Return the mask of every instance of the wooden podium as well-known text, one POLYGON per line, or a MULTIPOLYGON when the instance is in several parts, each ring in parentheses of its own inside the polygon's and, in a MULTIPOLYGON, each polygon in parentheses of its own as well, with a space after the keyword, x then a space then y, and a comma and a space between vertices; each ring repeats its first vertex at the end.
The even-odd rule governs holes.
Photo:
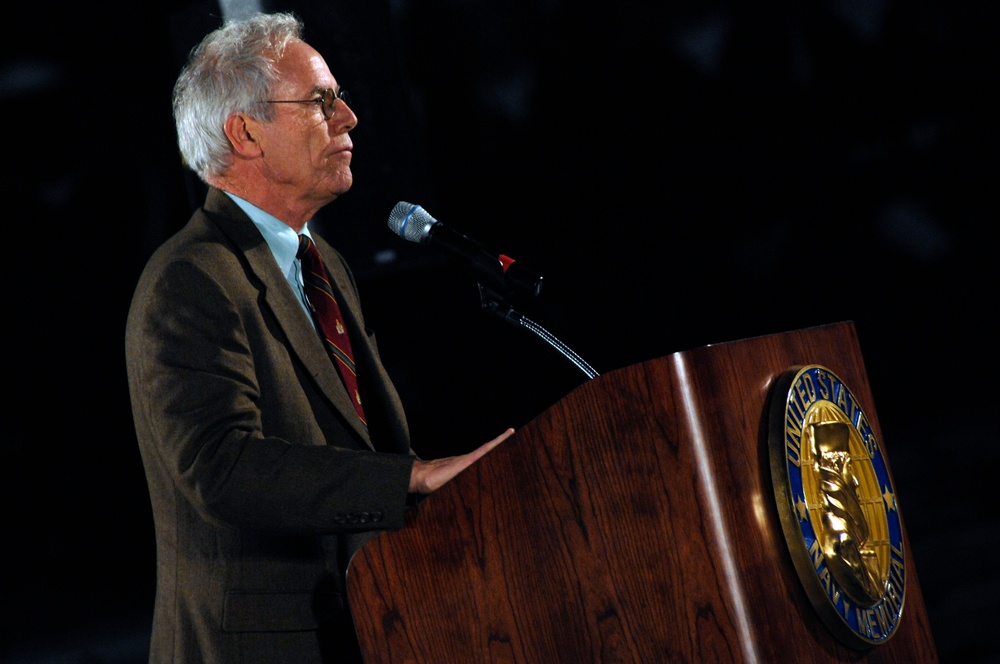
POLYGON ((821 620, 794 567, 776 506, 768 453, 768 403, 773 384, 791 366, 823 364, 850 385, 884 447, 854 325, 846 322, 703 347, 609 372, 580 386, 421 504, 401 530, 379 534, 355 555, 348 570, 348 595, 366 664, 445 664, 505 662, 532 664, 596 662, 936 662, 938 658, 905 532, 906 582, 902 613, 891 639, 868 648, 846 647, 821 620))

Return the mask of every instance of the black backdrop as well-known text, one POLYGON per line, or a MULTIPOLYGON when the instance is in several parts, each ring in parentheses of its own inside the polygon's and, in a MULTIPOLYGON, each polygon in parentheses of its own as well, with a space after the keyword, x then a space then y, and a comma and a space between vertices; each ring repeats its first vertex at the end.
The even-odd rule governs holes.
MULTIPOLYGON (((1000 582, 991 554, 1000 547, 993 472, 1000 457, 992 415, 997 359, 992 339, 997 271, 990 228, 999 212, 991 186, 999 173, 996 119, 997 12, 985 3, 823 1, 776 9, 724 1, 655 3, 626 0, 597 8, 560 0, 531 3, 343 0, 267 4, 297 12, 356 107, 354 189, 321 213, 315 224, 349 256, 359 276, 367 313, 411 416, 416 446, 426 457, 466 450, 510 425, 524 424, 584 380, 579 372, 538 339, 481 313, 475 283, 425 250, 394 237, 384 224, 396 200, 420 203, 444 223, 520 260, 547 277, 541 297, 515 305, 602 372, 692 347, 844 320, 857 326, 940 655, 947 661, 998 661, 1000 646, 993 621, 1000 582)), ((3 180, 6 238, 8 422, 2 450, 4 547, 0 548, 0 660, 14 662, 143 662, 154 586, 152 526, 125 385, 122 331, 131 290, 148 253, 186 220, 201 188, 178 164, 169 109, 170 88, 185 53, 219 19, 214 2, 159 2, 133 9, 92 3, 24 3, 6 9, 0 93, 6 152, 3 180)))

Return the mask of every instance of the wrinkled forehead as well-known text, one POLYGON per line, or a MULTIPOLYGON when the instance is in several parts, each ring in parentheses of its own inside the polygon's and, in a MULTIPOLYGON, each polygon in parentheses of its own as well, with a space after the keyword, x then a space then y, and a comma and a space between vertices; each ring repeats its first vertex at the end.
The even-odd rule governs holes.
POLYGON ((337 82, 321 54, 306 42, 299 40, 292 40, 288 44, 276 64, 279 77, 275 92, 279 92, 291 94, 307 94, 328 88, 337 89, 337 82))

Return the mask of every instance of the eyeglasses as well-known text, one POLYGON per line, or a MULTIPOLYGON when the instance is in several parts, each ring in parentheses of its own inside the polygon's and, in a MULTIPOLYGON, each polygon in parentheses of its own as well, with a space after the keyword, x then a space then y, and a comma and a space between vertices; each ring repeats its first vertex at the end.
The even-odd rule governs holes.
POLYGON ((336 92, 332 89, 321 90, 319 98, 299 100, 266 100, 262 103, 274 104, 281 103, 311 103, 320 105, 322 112, 326 119, 330 119, 334 117, 336 110, 336 102, 339 98, 345 105, 350 106, 350 97, 346 90, 341 88, 336 92))

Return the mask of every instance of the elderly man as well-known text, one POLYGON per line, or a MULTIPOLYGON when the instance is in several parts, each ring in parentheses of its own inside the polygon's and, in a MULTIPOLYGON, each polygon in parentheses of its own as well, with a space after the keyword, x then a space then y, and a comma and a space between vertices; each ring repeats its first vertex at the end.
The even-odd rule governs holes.
POLYGON ((343 583, 350 555, 375 531, 400 527, 415 496, 432 492, 509 436, 511 429, 464 455, 424 462, 411 450, 404 411, 365 323, 352 274, 339 253, 309 229, 308 220, 352 185, 350 132, 359 121, 321 55, 302 39, 302 23, 290 14, 262 14, 226 23, 195 47, 174 88, 174 111, 180 149, 187 164, 210 188, 204 204, 181 230, 154 253, 139 280, 127 321, 126 352, 132 407, 154 515, 157 547, 157 584, 150 661, 282 664, 359 661, 343 583))

